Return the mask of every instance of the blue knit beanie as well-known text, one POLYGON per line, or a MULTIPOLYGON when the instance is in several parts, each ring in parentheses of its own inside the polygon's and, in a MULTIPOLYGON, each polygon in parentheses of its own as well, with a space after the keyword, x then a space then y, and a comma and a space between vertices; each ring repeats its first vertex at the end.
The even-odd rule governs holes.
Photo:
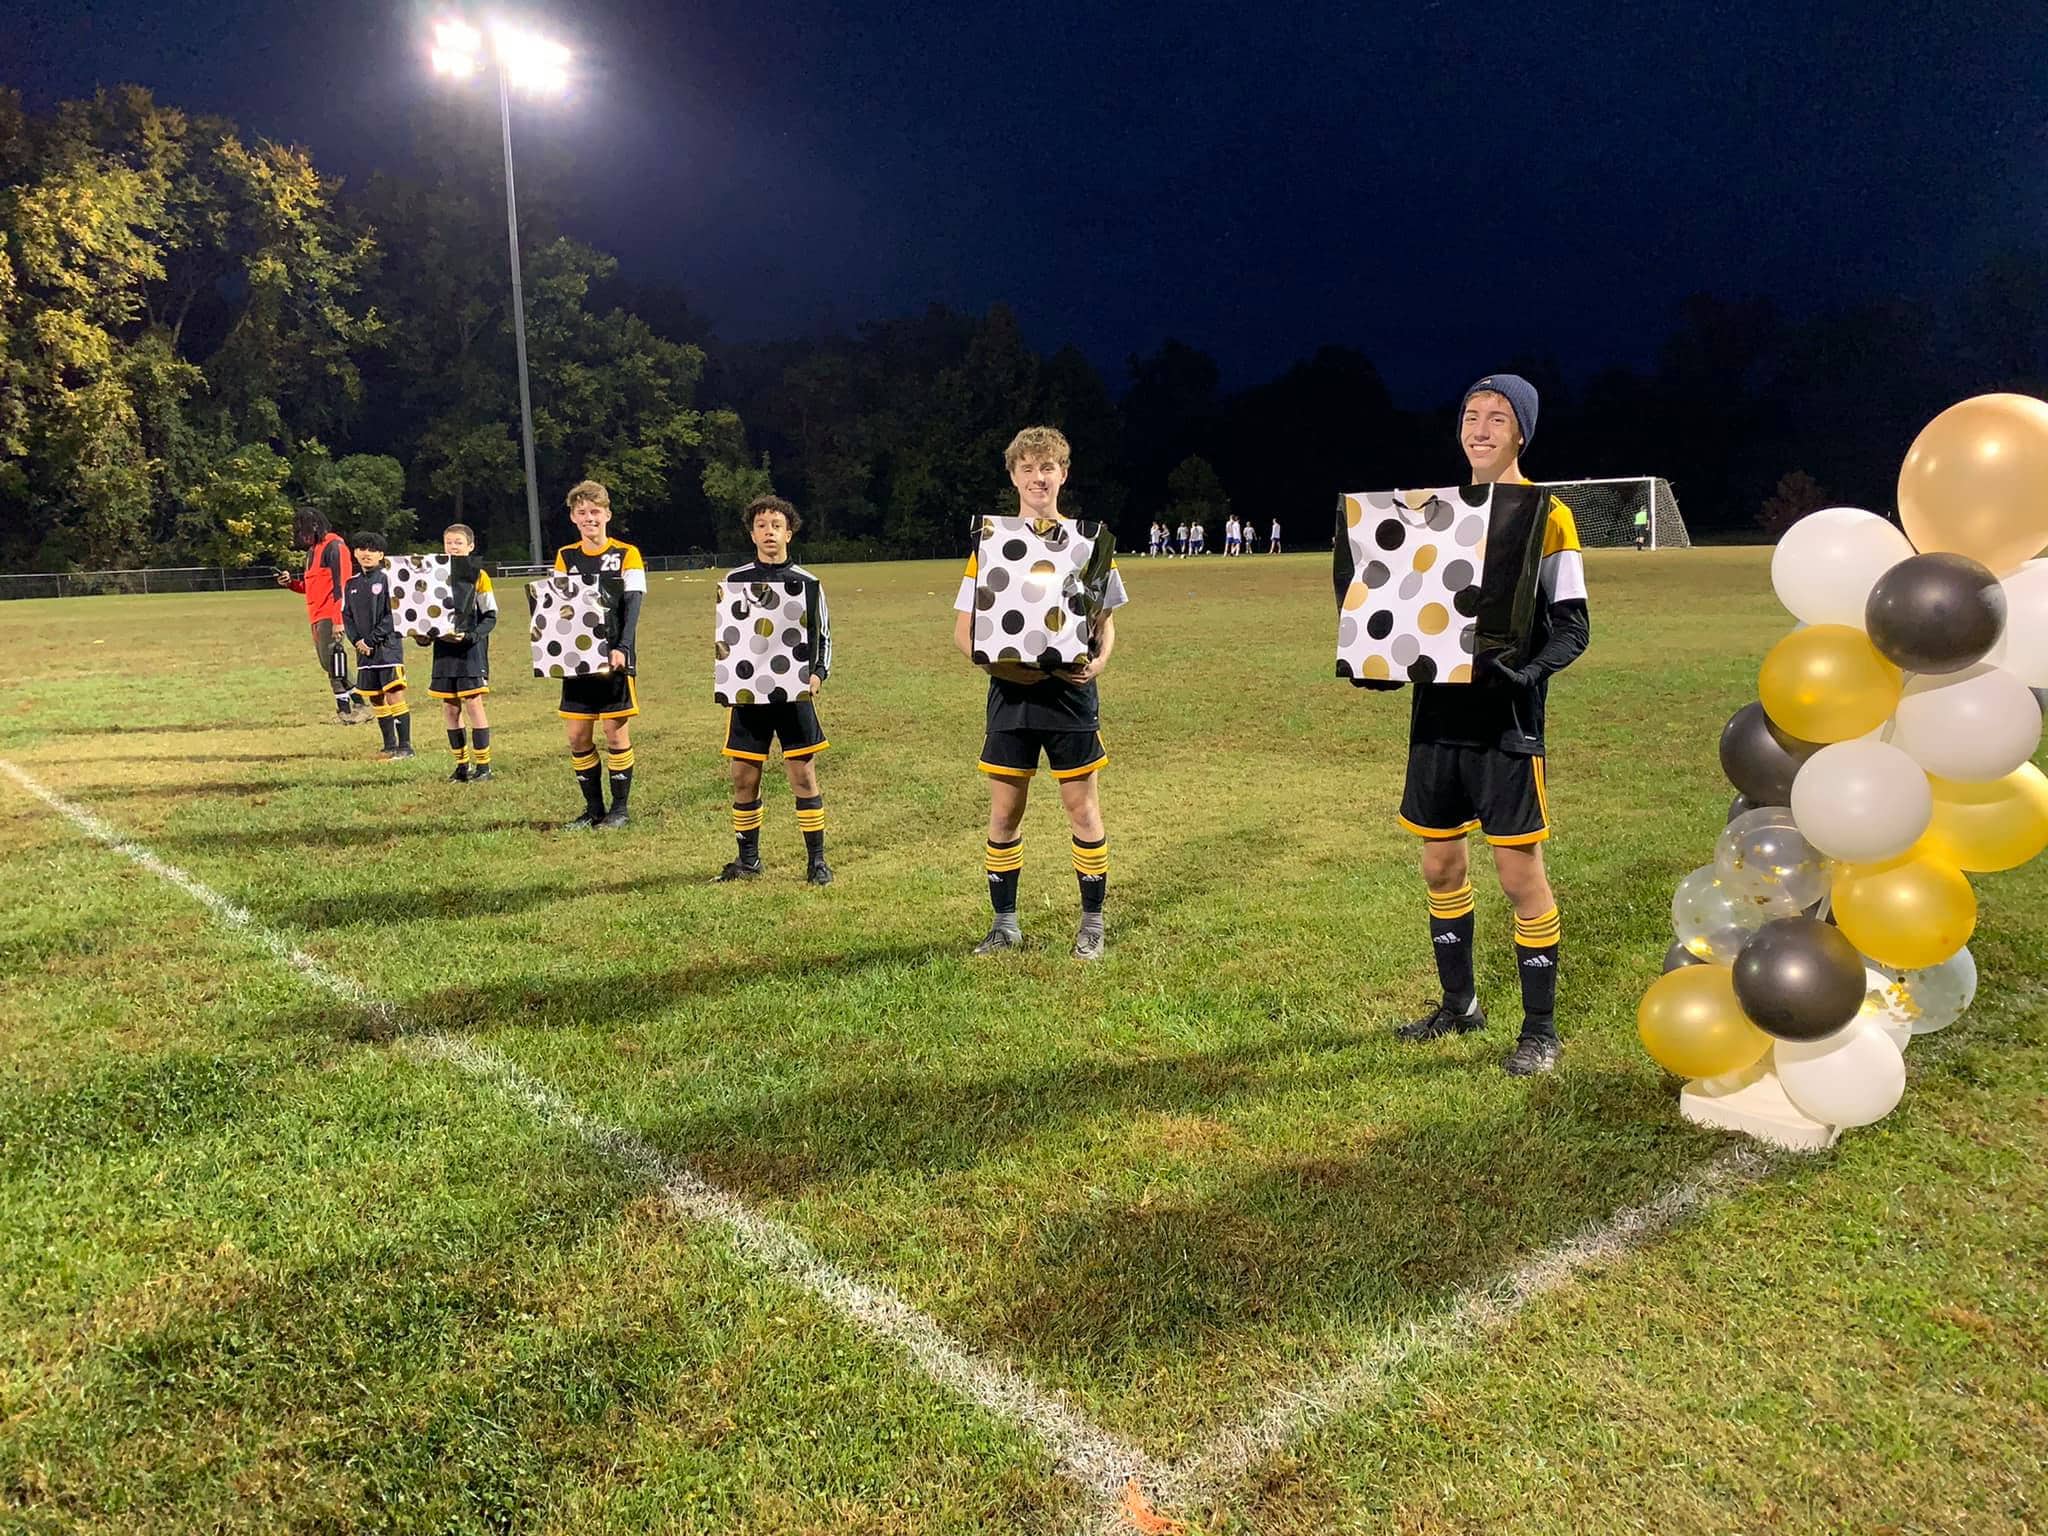
POLYGON ((1458 415, 1462 437, 1462 418, 1465 406, 1476 393, 1497 392, 1509 401, 1517 422, 1524 450, 1532 443, 1538 415, 1539 403, 1538 391, 1528 380, 1516 374, 1500 373, 1483 378, 1469 388, 1461 399, 1458 415))

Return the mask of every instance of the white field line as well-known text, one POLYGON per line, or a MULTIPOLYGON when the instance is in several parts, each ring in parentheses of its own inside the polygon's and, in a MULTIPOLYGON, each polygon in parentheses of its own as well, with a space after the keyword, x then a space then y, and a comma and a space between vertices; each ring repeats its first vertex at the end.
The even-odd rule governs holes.
POLYGON ((1738 1146, 1721 1153, 1698 1172, 1648 1202, 1621 1211, 1572 1238, 1537 1255, 1494 1282, 1466 1289, 1439 1315, 1383 1334, 1335 1374, 1301 1389, 1284 1393, 1262 1414, 1219 1432, 1203 1447, 1171 1468, 1160 1490, 1163 1502, 1177 1506, 1210 1501, 1297 1439, 1327 1421, 1384 1394, 1421 1363, 1464 1350, 1507 1328, 1529 1304, 1559 1289, 1583 1271, 1627 1257, 1685 1217, 1763 1177, 1777 1163, 1773 1155, 1738 1146))
MULTIPOLYGON (((1093 1425, 1007 1363, 969 1350, 888 1287, 857 1280, 818 1255, 798 1234, 668 1160, 629 1131, 593 1118, 495 1052, 446 1033, 407 1032, 394 1008, 257 922, 246 910, 46 787, 12 763, 0 758, 0 769, 95 840, 182 889, 313 984, 358 1007, 371 1021, 402 1033, 409 1052, 493 1083, 545 1122, 571 1130, 593 1147, 656 1186, 679 1216, 725 1229, 737 1248, 762 1270, 815 1296, 862 1329, 907 1353, 933 1380, 1040 1439, 1062 1474, 1103 1500, 1096 1530, 1129 1530, 1124 1497, 1133 1483, 1162 1508, 1189 1508, 1215 1500, 1286 1446, 1332 1418, 1361 1408, 1432 1359, 1468 1350, 1511 1325, 1525 1308, 1590 1269, 1624 1259, 1682 1220, 1762 1179, 1787 1157, 1745 1146, 1730 1147, 1699 1171, 1644 1204, 1624 1210, 1532 1258, 1495 1282, 1469 1288, 1434 1318, 1385 1333, 1331 1377, 1281 1394, 1262 1414, 1220 1432, 1189 1457, 1166 1465, 1093 1425)), ((1915 1052, 1923 1058, 1943 1054, 1949 1041, 1938 1038, 1915 1052)))
POLYGON ((0 770, 94 840, 181 889, 312 984, 361 1010, 371 1022, 402 1036, 407 1051, 420 1060, 440 1062, 494 1086, 548 1124, 569 1130, 615 1163, 659 1188, 668 1206, 686 1219, 722 1228, 747 1261, 778 1280, 809 1293, 864 1332, 902 1350, 934 1381, 1040 1441, 1061 1473, 1109 1506, 1134 1481, 1147 1489, 1159 1486, 1167 1472, 1139 1450, 1098 1427, 1003 1360, 971 1351, 889 1287, 852 1278, 819 1254, 799 1234, 669 1160, 631 1132, 590 1116, 501 1055, 467 1040, 440 1032, 409 1031, 395 1008, 258 922, 253 915, 192 875, 121 835, 94 814, 56 794, 15 764, 0 758, 0 770))

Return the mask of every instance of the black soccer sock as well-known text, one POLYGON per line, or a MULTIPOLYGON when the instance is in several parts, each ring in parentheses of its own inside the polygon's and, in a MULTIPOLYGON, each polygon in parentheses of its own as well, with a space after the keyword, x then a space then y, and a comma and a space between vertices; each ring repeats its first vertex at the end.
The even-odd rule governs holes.
POLYGON ((795 802, 797 823, 803 836, 809 861, 815 863, 822 859, 824 852, 825 811, 822 795, 797 798, 795 802))
POLYGON ((336 691, 333 696, 336 709, 339 715, 347 715, 351 713, 354 706, 354 696, 352 692, 346 691, 336 691))
POLYGON ((1523 1036, 1556 1037, 1554 1020, 1561 921, 1556 906, 1535 919, 1517 918, 1515 939, 1524 1010, 1523 1036))
POLYGON ((1072 839, 1072 858, 1078 881, 1082 914, 1100 914, 1103 910, 1108 870, 1107 835, 1090 843, 1077 837, 1072 839))
POLYGON ((408 706, 402 704, 395 707, 390 721, 394 724, 398 750, 411 750, 411 712, 408 706))
POLYGON ((605 812, 604 791, 598 755, 594 748, 585 752, 572 753, 572 763, 577 781, 585 799, 587 812, 593 817, 601 817, 605 812))
POLYGON ((616 753, 606 752, 606 763, 611 789, 611 810, 615 813, 624 813, 627 809, 633 780, 634 754, 630 746, 616 753))
POLYGON ((469 760, 464 729, 451 728, 446 731, 448 744, 458 766, 466 764, 469 760))
POLYGON ((986 844, 985 866, 992 909, 999 918, 1007 916, 1014 920, 1016 914, 1022 862, 1022 841, 1020 837, 1005 843, 990 841, 986 844))
POLYGON ((1469 881, 1452 893, 1429 892, 1430 934, 1445 1007, 1458 1014, 1469 1013, 1476 1002, 1473 955, 1475 894, 1469 881))
POLYGON ((386 706, 380 703, 372 706, 372 712, 378 723, 385 750, 389 751, 396 750, 398 742, 398 731, 396 719, 386 706))
POLYGON ((760 863, 759 840, 763 816, 762 800, 758 796, 750 802, 732 804, 732 823, 738 846, 738 861, 743 864, 754 865, 760 863))
POLYGON ((477 767, 488 767, 491 760, 491 747, 490 743, 491 731, 489 727, 476 727, 471 734, 470 762, 477 767))

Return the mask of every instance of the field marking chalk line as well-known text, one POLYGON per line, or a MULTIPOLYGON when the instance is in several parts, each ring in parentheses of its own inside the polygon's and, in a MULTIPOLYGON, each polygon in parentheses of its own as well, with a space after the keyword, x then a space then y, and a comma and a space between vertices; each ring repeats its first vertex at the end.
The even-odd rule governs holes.
POLYGON ((0 759, 0 770, 92 839, 185 892, 313 985, 360 1009, 370 1021, 394 1032, 415 1059, 443 1063, 494 1086, 545 1123, 572 1131, 588 1145, 659 1189, 667 1206, 688 1220, 721 1228, 754 1267, 817 1298, 864 1333, 885 1341, 910 1357, 930 1379, 1040 1442, 1063 1475, 1108 1505, 1127 1498, 1130 1487, 1158 1488, 1168 1470, 1037 1385, 1006 1361, 969 1349, 890 1287, 853 1278, 817 1252, 800 1234, 665 1157, 630 1131, 595 1118, 497 1052, 443 1032, 408 1031, 396 1008, 262 924, 249 911, 52 790, 11 761, 0 759))
POLYGON ((1385 1394, 1418 1362, 1462 1351, 1507 1328, 1527 1307, 1591 1268, 1625 1258, 1682 1220, 1766 1177, 1782 1160, 1770 1153, 1738 1145, 1648 1202, 1621 1211, 1526 1261, 1500 1279, 1466 1289, 1435 1317, 1388 1331, 1331 1376, 1302 1388, 1283 1390, 1263 1413, 1219 1432, 1188 1457, 1165 1464, 1095 1424, 1006 1361, 971 1349, 885 1284, 858 1280, 820 1255, 800 1234, 664 1156, 630 1131, 592 1116, 497 1052, 445 1032, 408 1029, 397 1008, 260 923, 249 911, 50 789, 16 764, 0 757, 0 770, 90 838, 177 887, 310 983, 352 1005, 418 1060, 442 1063, 496 1088, 547 1124, 566 1130, 659 1190, 667 1206, 689 1221, 720 1228, 754 1267, 817 1298, 862 1332, 897 1347, 936 1383, 1041 1442, 1060 1474, 1098 1499, 1095 1532, 1179 1528, 1152 1510, 1210 1503, 1302 1435, 1385 1394))

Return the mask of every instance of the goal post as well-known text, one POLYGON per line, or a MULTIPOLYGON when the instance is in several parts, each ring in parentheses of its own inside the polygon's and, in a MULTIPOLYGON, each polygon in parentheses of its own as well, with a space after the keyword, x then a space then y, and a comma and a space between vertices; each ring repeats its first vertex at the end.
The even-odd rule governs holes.
POLYGON ((1542 482, 1572 511, 1582 545, 1588 548, 1633 547, 1641 530, 1647 550, 1689 548, 1692 544, 1669 480, 1656 477, 1612 477, 1565 482, 1542 482))

